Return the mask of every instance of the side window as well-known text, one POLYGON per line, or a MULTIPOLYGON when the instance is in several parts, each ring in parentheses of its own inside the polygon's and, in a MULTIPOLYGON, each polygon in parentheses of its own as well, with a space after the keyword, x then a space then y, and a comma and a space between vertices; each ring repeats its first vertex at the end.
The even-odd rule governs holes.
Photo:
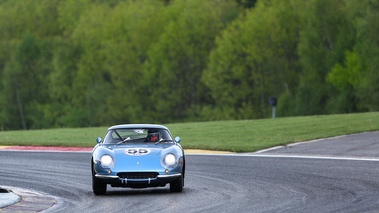
POLYGON ((112 131, 111 138, 112 136, 112 142, 110 143, 117 143, 121 141, 121 140, 116 133, 116 131, 112 131))
POLYGON ((109 131, 106 135, 104 139, 104 143, 106 144, 110 144, 113 143, 114 139, 113 138, 113 134, 116 134, 112 131, 109 131))
POLYGON ((165 130, 161 130, 160 134, 161 132, 161 138, 163 139, 167 139, 172 140, 172 139, 169 133, 167 133, 169 132, 165 130))

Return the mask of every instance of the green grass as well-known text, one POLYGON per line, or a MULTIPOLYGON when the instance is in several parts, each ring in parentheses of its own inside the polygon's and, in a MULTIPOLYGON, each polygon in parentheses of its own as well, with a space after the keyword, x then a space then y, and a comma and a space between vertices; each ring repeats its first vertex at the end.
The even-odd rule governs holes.
MULTIPOLYGON (((366 113, 296 117, 254 120, 225 121, 209 122, 179 123, 166 125, 170 130, 174 136, 179 136, 183 139, 181 143, 184 148, 191 149, 199 149, 216 150, 240 152, 250 152, 279 145, 283 145, 295 142, 303 141, 340 135, 379 130, 379 112, 366 113)), ((6 131, 0 132, 0 145, 31 145, 54 146, 68 146, 93 147, 96 143, 95 139, 99 136, 103 138, 107 127, 98 127, 94 128, 71 128, 40 130, 16 131, 6 131)))

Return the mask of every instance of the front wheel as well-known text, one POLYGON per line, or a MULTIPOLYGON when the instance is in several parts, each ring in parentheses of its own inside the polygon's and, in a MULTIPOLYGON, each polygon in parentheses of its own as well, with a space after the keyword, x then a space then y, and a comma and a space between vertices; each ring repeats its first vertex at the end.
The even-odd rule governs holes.
POLYGON ((96 195, 104 195, 106 192, 107 186, 108 185, 102 182, 102 181, 95 177, 94 173, 92 176, 92 183, 93 193, 96 195))
POLYGON ((170 191, 173 192, 182 192, 184 185, 184 180, 183 171, 181 175, 177 180, 176 180, 170 183, 170 191))

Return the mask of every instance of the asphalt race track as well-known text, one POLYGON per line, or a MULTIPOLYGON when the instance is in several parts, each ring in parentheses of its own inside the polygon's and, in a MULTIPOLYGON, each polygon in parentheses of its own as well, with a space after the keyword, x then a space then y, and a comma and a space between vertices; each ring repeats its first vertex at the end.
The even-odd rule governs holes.
POLYGON ((91 188, 90 153, 32 152, 0 151, 0 185, 11 186, 33 190, 51 195, 57 198, 57 203, 47 212, 219 212, 379 212, 379 132, 371 132, 299 144, 273 149, 260 153, 236 155, 187 155, 186 164, 185 190, 181 193, 169 193, 169 187, 144 189, 112 188, 108 186, 108 193, 103 196, 94 196, 91 188))

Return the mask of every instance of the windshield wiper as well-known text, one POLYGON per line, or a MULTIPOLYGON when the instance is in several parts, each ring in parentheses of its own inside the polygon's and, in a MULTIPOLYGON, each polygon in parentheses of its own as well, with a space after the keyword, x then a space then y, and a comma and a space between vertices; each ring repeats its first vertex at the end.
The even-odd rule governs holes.
POLYGON ((157 142, 154 144, 160 144, 158 143, 170 141, 172 142, 172 140, 170 139, 162 139, 162 138, 157 142))
POLYGON ((118 145, 127 141, 132 140, 134 140, 129 137, 117 143, 117 145, 118 145))
POLYGON ((127 137, 129 138, 126 138, 120 142, 117 143, 117 145, 122 144, 120 143, 124 143, 128 141, 140 139, 144 138, 145 137, 137 138, 133 138, 127 137))

